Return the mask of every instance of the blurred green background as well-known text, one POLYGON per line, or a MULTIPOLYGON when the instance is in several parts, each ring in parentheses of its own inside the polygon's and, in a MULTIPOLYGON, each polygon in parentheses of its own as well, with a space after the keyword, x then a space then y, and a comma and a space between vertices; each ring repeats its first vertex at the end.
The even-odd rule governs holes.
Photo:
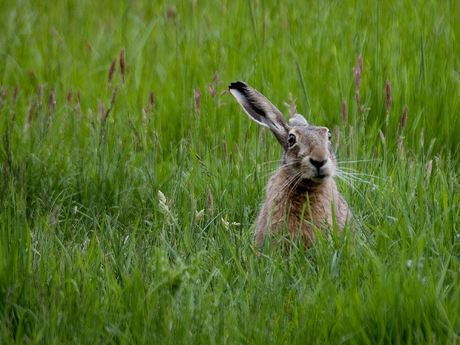
POLYGON ((0 160, 2 171, 0 219, 0 343, 337 343, 366 344, 457 343, 460 330, 460 291, 459 170, 457 134, 460 130, 460 14, 458 1, 255 1, 133 1, 93 2, 85 1, 1 1, 0 6, 0 160), (268 178, 276 168, 282 151, 274 138, 250 120, 226 90, 230 82, 242 79, 264 94, 287 115, 290 96, 310 123, 330 127, 344 178, 336 180, 356 218, 358 227, 328 241, 326 234, 310 251, 298 248, 289 253, 270 247, 260 257, 253 246, 252 231, 268 178), (355 100, 355 73, 358 56, 363 60, 359 105, 355 100), (119 63, 123 49, 126 69, 124 84, 119 63), (386 81, 391 85, 391 107, 387 107, 386 81), (108 87, 109 69, 116 58, 116 70, 108 87), (343 124, 342 101, 346 104, 347 121, 343 124), (407 124, 402 125, 403 108, 407 106, 407 124))

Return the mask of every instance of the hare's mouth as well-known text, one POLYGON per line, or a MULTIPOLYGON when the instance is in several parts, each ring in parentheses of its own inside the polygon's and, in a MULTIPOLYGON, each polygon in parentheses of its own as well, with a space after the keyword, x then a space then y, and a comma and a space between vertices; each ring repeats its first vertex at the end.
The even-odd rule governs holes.
POLYGON ((302 179, 305 180, 309 180, 320 183, 321 182, 323 182, 332 176, 329 173, 325 172, 314 172, 310 171, 309 173, 303 174, 302 179))
POLYGON ((330 175, 328 174, 319 174, 319 173, 309 178, 315 182, 322 182, 330 177, 330 175))

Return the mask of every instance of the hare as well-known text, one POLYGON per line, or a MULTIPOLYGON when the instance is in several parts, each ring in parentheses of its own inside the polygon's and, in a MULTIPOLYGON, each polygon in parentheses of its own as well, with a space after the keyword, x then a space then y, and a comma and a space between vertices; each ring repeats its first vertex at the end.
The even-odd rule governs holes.
POLYGON ((287 232, 291 240, 296 240, 300 234, 305 248, 310 248, 315 241, 315 228, 322 230, 326 228, 333 229, 334 217, 339 232, 342 232, 347 222, 352 216, 347 203, 337 189, 336 183, 333 179, 337 164, 337 160, 331 145, 331 134, 328 128, 309 125, 304 117, 298 114, 291 118, 289 126, 281 112, 265 97, 255 89, 243 82, 237 81, 229 85, 229 90, 244 110, 254 121, 270 130, 274 135, 283 149, 283 154, 280 166, 276 172, 269 180, 266 190, 266 199, 262 207, 255 226, 254 234, 256 245, 261 247, 268 232, 277 233, 287 232))

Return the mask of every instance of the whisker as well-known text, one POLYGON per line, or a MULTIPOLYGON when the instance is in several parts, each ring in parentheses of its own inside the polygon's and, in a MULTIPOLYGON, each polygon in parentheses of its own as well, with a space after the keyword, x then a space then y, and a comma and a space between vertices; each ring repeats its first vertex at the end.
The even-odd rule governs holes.
POLYGON ((336 176, 338 176, 340 178, 346 178, 350 181, 357 181, 369 184, 370 182, 370 181, 362 179, 358 177, 351 174, 343 173, 345 172, 340 172, 336 171, 336 176))
POLYGON ((388 180, 382 177, 375 175, 364 173, 357 172, 351 171, 344 171, 342 168, 338 169, 337 167, 336 172, 337 172, 350 177, 353 178, 360 180, 363 182, 369 182, 366 180, 360 179, 359 176, 364 177, 368 177, 377 179, 381 179, 386 182, 388 182, 388 180))
POLYGON ((364 199, 365 199, 364 195, 362 194, 360 190, 357 189, 354 185, 352 181, 351 181, 347 178, 343 176, 337 175, 337 177, 341 180, 353 190, 357 193, 364 199))
POLYGON ((380 159, 368 159, 364 160, 359 160, 343 161, 339 161, 338 164, 350 164, 366 162, 378 162, 382 160, 380 159))

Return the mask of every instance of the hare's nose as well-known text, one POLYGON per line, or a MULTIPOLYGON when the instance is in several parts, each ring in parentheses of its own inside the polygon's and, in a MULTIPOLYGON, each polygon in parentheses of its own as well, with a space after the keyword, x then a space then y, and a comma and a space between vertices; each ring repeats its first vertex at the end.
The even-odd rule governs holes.
POLYGON ((327 160, 319 161, 315 160, 311 158, 310 159, 310 163, 319 170, 322 166, 326 164, 327 160))

